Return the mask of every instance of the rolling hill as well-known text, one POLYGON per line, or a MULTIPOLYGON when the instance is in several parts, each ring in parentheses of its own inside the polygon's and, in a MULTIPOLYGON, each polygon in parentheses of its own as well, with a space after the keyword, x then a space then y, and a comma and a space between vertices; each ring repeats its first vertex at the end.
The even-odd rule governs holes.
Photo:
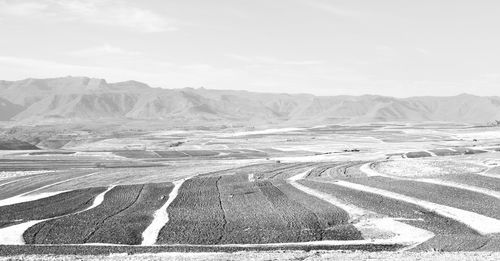
POLYGON ((356 96, 317 96, 306 94, 291 95, 287 94, 258 93, 243 91, 196 89, 191 88, 171 89, 152 88, 142 82, 130 81, 110 84, 103 79, 95 79, 84 77, 65 77, 48 79, 27 79, 19 81, 0 81, 0 120, 10 120, 14 122, 43 122, 47 120, 56 121, 75 122, 100 119, 119 120, 156 120, 204 123, 208 124, 217 123, 272 124, 292 123, 309 124, 378 122, 395 121, 407 122, 430 121, 442 121, 466 123, 485 123, 500 119, 500 97, 482 97, 465 94, 448 97, 422 97, 396 98, 372 95, 356 96))

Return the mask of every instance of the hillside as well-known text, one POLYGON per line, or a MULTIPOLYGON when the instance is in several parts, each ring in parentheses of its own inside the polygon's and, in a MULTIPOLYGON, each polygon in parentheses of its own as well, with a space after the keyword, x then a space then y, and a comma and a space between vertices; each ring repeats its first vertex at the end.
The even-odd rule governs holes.
POLYGON ((10 101, 3 99, 0 96, 0 121, 5 121, 10 119, 24 110, 24 107, 20 105, 11 103, 10 101))
POLYGON ((18 81, 0 81, 0 120, 10 120, 16 122, 33 122, 56 121, 75 122, 100 119, 121 120, 142 120, 175 121, 187 123, 194 122, 201 124, 221 123, 268 124, 291 124, 295 123, 306 124, 351 123, 397 121, 413 122, 418 121, 444 121, 466 123, 485 123, 500 119, 500 97, 482 97, 465 94, 449 97, 425 97, 395 98, 371 95, 359 96, 324 96, 257 93, 242 91, 195 89, 191 88, 177 89, 152 88, 143 83, 132 81, 116 83, 109 83, 102 79, 95 79, 84 77, 66 77, 49 79, 29 79, 18 81))

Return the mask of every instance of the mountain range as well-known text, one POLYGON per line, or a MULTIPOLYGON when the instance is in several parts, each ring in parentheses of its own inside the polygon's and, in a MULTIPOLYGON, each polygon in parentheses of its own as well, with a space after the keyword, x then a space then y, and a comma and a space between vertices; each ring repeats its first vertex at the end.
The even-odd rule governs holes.
POLYGON ((184 123, 210 124, 214 123, 265 124, 316 124, 381 122, 394 121, 407 122, 440 121, 466 123, 485 123, 500 119, 500 97, 483 97, 466 94, 447 97, 421 97, 399 98, 372 95, 354 96, 316 96, 308 94, 281 94, 226 90, 210 90, 202 88, 165 89, 161 88, 153 88, 141 82, 133 81, 109 83, 105 80, 85 77, 64 77, 47 79, 28 79, 17 81, 0 81, 0 121, 22 122, 66 121, 75 122, 93 120, 140 120, 173 121, 184 123))

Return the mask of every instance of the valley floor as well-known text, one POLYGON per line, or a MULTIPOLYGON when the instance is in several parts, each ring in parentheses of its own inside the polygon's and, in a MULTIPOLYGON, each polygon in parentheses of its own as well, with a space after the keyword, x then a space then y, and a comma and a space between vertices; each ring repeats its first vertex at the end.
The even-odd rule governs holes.
POLYGON ((0 258, 63 260, 102 258, 123 260, 172 258, 181 259, 245 260, 292 259, 304 260, 329 259, 469 260, 498 259, 500 250, 500 139, 495 136, 481 140, 464 138, 481 134, 482 129, 454 126, 370 125, 366 126, 327 126, 264 131, 178 133, 174 132, 149 133, 139 136, 100 140, 56 150, 20 151, 0 151, 0 258), (147 143, 147 150, 125 149, 126 144, 147 143), (166 142, 177 144, 173 147, 165 146, 166 142))

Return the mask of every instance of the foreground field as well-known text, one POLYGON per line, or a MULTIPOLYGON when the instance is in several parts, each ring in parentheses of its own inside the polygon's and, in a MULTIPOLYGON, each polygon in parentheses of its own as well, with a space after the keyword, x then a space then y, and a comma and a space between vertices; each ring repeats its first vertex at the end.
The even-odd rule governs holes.
POLYGON ((226 260, 230 261, 249 260, 263 261, 268 260, 388 260, 411 261, 417 260, 426 261, 433 261, 437 260, 450 261, 474 261, 478 260, 485 261, 495 261, 500 259, 500 253, 482 252, 468 252, 454 253, 432 252, 419 253, 403 252, 380 252, 376 253, 337 251, 262 251, 255 252, 250 251, 227 253, 175 253, 147 254, 121 255, 123 254, 113 255, 83 256, 25 255, 22 255, 5 258, 0 257, 0 260, 21 260, 25 261, 44 260, 50 261, 103 260, 117 261, 152 260, 150 261, 163 260, 226 260))
MULTIPOLYGON (((449 134, 450 129, 423 130, 420 136, 402 126, 385 127, 375 125, 344 128, 337 126, 265 132, 216 133, 195 132, 188 140, 188 133, 145 134, 150 150, 126 150, 117 147, 131 141, 140 142, 140 137, 99 141, 90 145, 107 149, 99 151, 58 150, 0 152, 0 166, 6 166, 0 173, 0 256, 28 254, 63 254, 104 255, 121 253, 140 254, 167 252, 218 252, 298 250, 414 251, 500 251, 500 153, 495 150, 496 140, 476 141, 453 140, 449 134), (168 141, 173 147, 153 146, 168 141)), ((301 252, 283 252, 298 258, 308 254, 301 252)), ((227 258, 222 253, 213 253, 214 257, 227 258)), ((318 256, 327 258, 328 253, 316 252, 318 256)))

